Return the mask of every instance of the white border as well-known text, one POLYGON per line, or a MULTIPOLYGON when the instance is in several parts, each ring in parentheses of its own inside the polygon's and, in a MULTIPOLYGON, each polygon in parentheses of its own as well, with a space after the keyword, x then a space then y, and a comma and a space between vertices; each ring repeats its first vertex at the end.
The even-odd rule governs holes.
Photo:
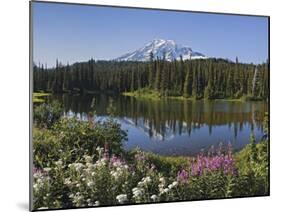
MULTIPOLYGON (((11 211, 15 212, 28 210, 28 175, 28 169, 29 103, 28 97, 29 91, 29 78, 28 74, 29 60, 29 4, 28 0, 7 0, 1 2, 0 13, 1 29, 0 35, 1 67, 0 76, 1 106, 1 114, 0 139, 1 145, 0 162, 1 166, 0 179, 0 211, 11 211)), ((157 0, 141 0, 137 1, 127 0, 67 0, 71 2, 140 7, 189 10, 246 14, 267 15, 271 15, 271 111, 271 196, 267 197, 238 199, 175 203, 136 206, 114 207, 94 209, 78 209, 74 211, 92 211, 97 210, 101 211, 130 212, 133 210, 137 212, 145 210, 152 211, 156 210, 163 211, 179 210, 182 211, 224 211, 233 212, 249 210, 254 211, 266 211, 280 208, 280 159, 281 141, 278 139, 280 122, 280 82, 281 78, 280 59, 280 41, 281 37, 280 28, 280 8, 277 0, 247 0, 224 0, 219 1, 211 0, 175 0, 171 1, 157 0)))

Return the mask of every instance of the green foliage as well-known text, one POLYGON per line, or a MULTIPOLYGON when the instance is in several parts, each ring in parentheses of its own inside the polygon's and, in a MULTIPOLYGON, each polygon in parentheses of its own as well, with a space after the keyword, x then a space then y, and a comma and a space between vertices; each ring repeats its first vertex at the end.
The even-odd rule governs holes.
POLYGON ((74 118, 62 118, 49 130, 35 130, 33 136, 34 160, 35 167, 41 167, 41 168, 52 165, 53 161, 57 161, 59 158, 69 163, 78 161, 82 158, 84 154, 88 154, 92 155, 95 150, 99 145, 107 148, 111 154, 120 154, 122 151, 122 141, 126 139, 126 132, 122 130, 120 124, 110 119, 110 120, 95 123, 94 127, 90 122, 86 122, 80 121, 74 118))
POLYGON ((268 162, 269 156, 269 149, 268 143, 269 141, 267 136, 268 130, 268 115, 266 112, 264 119, 264 131, 266 135, 259 143, 256 143, 255 139, 253 135, 251 135, 250 140, 250 144, 248 145, 236 155, 236 159, 239 170, 242 175, 248 178, 249 185, 247 186, 249 194, 254 192, 258 195, 264 195, 268 194, 269 188, 269 183, 268 185, 269 178, 268 173, 269 175, 269 160, 268 162))
POLYGON ((268 160, 268 141, 263 139, 260 143, 256 144, 253 141, 242 150, 236 155, 236 162, 239 169, 239 172, 243 178, 240 180, 246 180, 249 185, 245 186, 243 189, 247 190, 250 196, 253 192, 257 195, 264 195, 268 194, 269 185, 268 184, 268 169, 269 165, 268 160))
POLYGON ((33 116, 34 122, 37 127, 42 128, 49 128, 60 119, 61 116, 63 111, 61 105, 58 101, 53 101, 53 102, 49 104, 45 103, 38 105, 40 106, 35 106, 33 116))
POLYGON ((169 156, 171 157, 166 156, 162 156, 155 154, 149 153, 145 153, 148 163, 154 164, 155 166, 158 170, 162 170, 162 172, 168 175, 176 175, 177 173, 181 168, 186 169, 190 166, 190 164, 186 157, 175 157, 169 156))

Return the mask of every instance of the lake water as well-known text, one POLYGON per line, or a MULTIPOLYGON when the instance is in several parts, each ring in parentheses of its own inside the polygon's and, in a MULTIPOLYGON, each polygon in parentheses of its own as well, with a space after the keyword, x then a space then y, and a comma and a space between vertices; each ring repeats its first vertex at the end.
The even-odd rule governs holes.
POLYGON ((252 132, 255 135, 257 140, 261 138, 263 134, 262 124, 264 113, 268 111, 268 102, 242 102, 220 101, 188 101, 167 99, 163 100, 157 100, 139 99, 117 95, 100 94, 94 95, 75 95, 65 94, 52 96, 51 99, 56 99, 63 103, 65 116, 75 116, 86 120, 93 98, 95 99, 95 107, 97 118, 99 120, 107 118, 107 108, 111 101, 115 109, 115 118, 121 125, 123 130, 127 130, 128 136, 128 141, 124 142, 124 150, 130 150, 137 147, 143 150, 149 151, 163 155, 195 155, 203 149, 209 149, 212 145, 217 146, 221 143, 228 145, 230 142, 235 150, 239 150, 249 143, 249 137, 252 132))

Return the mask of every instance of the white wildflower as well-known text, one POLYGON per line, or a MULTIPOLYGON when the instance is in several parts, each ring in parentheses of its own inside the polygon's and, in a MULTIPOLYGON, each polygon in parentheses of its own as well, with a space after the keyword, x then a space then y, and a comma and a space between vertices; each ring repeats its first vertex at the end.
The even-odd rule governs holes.
POLYGON ((90 163, 92 161, 92 157, 87 155, 85 155, 84 158, 87 163, 90 163))
POLYGON ((94 184, 94 182, 93 181, 89 181, 87 184, 88 187, 92 187, 94 184))
POLYGON ((175 187, 179 184, 177 183, 179 182, 175 181, 171 184, 175 187))
POLYGON ((144 184, 141 180, 139 183, 138 181, 138 186, 142 187, 144 184))
POLYGON ((91 168, 93 164, 89 162, 87 162, 86 165, 87 167, 91 168))
POLYGON ((117 161, 112 164, 114 165, 112 166, 117 167, 121 165, 121 162, 119 161, 117 161))
POLYGON ((66 178, 64 181, 65 186, 66 185, 70 185, 71 183, 71 182, 70 178, 66 178))
POLYGON ((125 194, 121 194, 119 195, 115 198, 119 201, 118 202, 122 204, 123 203, 127 201, 127 195, 125 194))
POLYGON ((150 177, 148 176, 149 177, 145 177, 143 181, 144 184, 147 184, 151 182, 152 181, 150 177))
POLYGON ((54 165, 60 166, 64 165, 63 164, 62 160, 60 159, 54 163, 56 164, 54 165))
POLYGON ((38 190, 38 184, 35 183, 33 186, 34 189, 37 190, 38 190))
POLYGON ((165 183, 165 181, 164 177, 160 177, 162 178, 159 178, 159 180, 161 183, 165 183))
POLYGON ((51 171, 51 168, 47 167, 43 169, 43 170, 47 172, 51 171))
POLYGON ((98 146, 96 149, 98 152, 103 151, 103 148, 98 146))
POLYGON ((38 178, 37 181, 38 184, 42 184, 43 180, 40 178, 38 178))
POLYGON ((74 166, 74 164, 70 164, 69 163, 68 168, 73 168, 74 166))
POLYGON ((37 178, 41 177, 41 174, 36 172, 36 173, 33 174, 34 179, 35 178, 37 178))
POLYGON ((101 155, 104 149, 100 147, 97 147, 96 149, 100 157, 101 157, 101 155))
POLYGON ((80 171, 83 167, 84 165, 81 163, 75 163, 74 166, 76 170, 76 171, 80 171))
POLYGON ((140 189, 136 187, 132 189, 132 192, 134 192, 140 189))
POLYGON ((151 199, 154 201, 156 201, 157 197, 158 196, 154 194, 154 195, 151 196, 151 199))
POLYGON ((134 188, 132 189, 133 195, 135 198, 136 198, 142 195, 142 190, 138 188, 134 188))
POLYGON ((107 160, 106 158, 103 158, 99 161, 103 164, 105 164, 107 160))
POLYGON ((107 159, 105 158, 103 158, 97 161, 96 162, 94 165, 94 168, 106 165, 106 163, 107 159))
POLYGON ((164 188, 164 184, 159 184, 158 187, 159 189, 164 188))
POLYGON ((118 177, 118 173, 114 171, 113 170, 112 175, 116 180, 118 177))

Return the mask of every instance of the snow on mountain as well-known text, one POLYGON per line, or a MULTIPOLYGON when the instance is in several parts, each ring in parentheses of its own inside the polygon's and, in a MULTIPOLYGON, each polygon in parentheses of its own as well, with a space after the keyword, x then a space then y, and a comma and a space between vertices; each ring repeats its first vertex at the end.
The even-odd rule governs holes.
POLYGON ((163 58, 163 57, 165 53, 165 56, 166 60, 170 61, 174 59, 179 60, 181 55, 183 59, 183 60, 190 59, 206 59, 207 57, 201 53, 193 51, 190 47, 188 47, 181 45, 177 44, 172 40, 156 39, 148 43, 143 47, 133 52, 129 53, 126 54, 120 57, 116 58, 116 60, 121 61, 149 61, 150 59, 150 54, 152 51, 154 58, 160 57, 158 58, 163 58))

